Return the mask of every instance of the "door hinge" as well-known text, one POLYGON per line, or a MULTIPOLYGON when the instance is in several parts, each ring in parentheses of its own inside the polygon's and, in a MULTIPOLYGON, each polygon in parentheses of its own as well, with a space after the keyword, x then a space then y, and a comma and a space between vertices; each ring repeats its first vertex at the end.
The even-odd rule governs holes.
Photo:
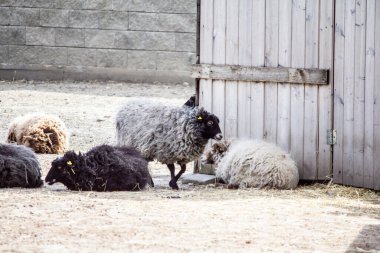
POLYGON ((337 140, 337 136, 336 133, 337 133, 336 129, 331 129, 327 130, 327 144, 330 145, 335 145, 337 140))

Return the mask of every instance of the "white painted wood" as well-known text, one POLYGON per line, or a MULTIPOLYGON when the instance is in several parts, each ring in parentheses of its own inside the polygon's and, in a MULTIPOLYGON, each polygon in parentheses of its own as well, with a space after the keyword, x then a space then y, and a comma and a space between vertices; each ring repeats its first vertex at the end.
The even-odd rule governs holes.
POLYGON ((226 81, 225 88, 225 92, 226 96, 225 97, 225 129, 224 133, 226 138, 236 138, 238 134, 238 128, 237 124, 238 120, 237 121, 238 115, 238 82, 234 81, 226 81))
MULTIPOLYGON (((267 0, 266 3, 265 36, 265 66, 272 67, 278 67, 278 46, 279 42, 278 37, 278 17, 279 11, 278 9, 279 5, 278 0, 267 0)), ((267 141, 275 143, 277 140, 277 98, 278 94, 277 89, 278 83, 268 83, 264 86, 265 90, 264 129, 264 137, 267 141)))
POLYGON ((344 76, 345 36, 345 4, 346 0, 336 0, 336 4, 335 9, 337 10, 335 13, 335 26, 334 65, 334 128, 337 129, 337 143, 333 146, 334 150, 333 154, 333 178, 335 183, 343 183, 343 140, 344 112, 344 76))
MULTIPOLYGON (((297 163, 300 174, 300 178, 303 178, 304 174, 303 165, 303 153, 304 113, 304 86, 292 85, 291 90, 291 154, 297 163)), ((306 5, 305 0, 293 0, 292 13, 292 67, 297 67, 304 68, 305 52, 305 13, 306 5)))
POLYGON ((200 23, 201 21, 200 28, 200 63, 207 63, 211 64, 212 62, 213 46, 213 1, 215 0, 202 0, 200 8, 201 8, 200 19, 201 17, 200 23))
MULTIPOLYGON (((200 16, 201 20, 200 29, 200 63, 207 63, 211 64, 213 59, 213 4, 214 0, 201 0, 201 12, 200 16)), ((200 87, 199 102, 200 106, 202 106, 207 110, 212 111, 212 80, 200 80, 200 87)))
POLYGON ((380 131, 380 76, 380 72, 378 66, 380 66, 380 33, 378 32, 380 29, 380 1, 376 0, 376 4, 375 9, 376 9, 375 18, 375 69, 374 96, 375 103, 374 108, 373 114, 374 120, 374 172, 373 176, 374 180, 374 190, 380 190, 380 131))
POLYGON ((200 80, 200 89, 199 104, 200 106, 206 108, 204 109, 210 112, 212 111, 212 80, 200 80))
MULTIPOLYGON (((318 130, 318 87, 316 86, 305 85, 304 102, 304 146, 303 169, 304 173, 302 178, 313 180, 317 178, 318 130)), ((318 62, 319 50, 318 46, 319 34, 319 0, 306 0, 306 24, 305 57, 305 67, 310 68, 318 68, 318 62)))
MULTIPOLYGON (((252 10, 253 4, 252 0, 240 0, 239 11, 239 65, 247 66, 251 66, 252 52, 252 10)), ((250 82, 245 82, 239 81, 238 84, 238 138, 249 138, 250 136, 250 82)))
MULTIPOLYGON (((292 7, 292 0, 280 0, 279 3, 279 50, 278 55, 279 59, 279 65, 282 67, 291 67, 291 41, 292 7)), ((286 151, 290 151, 290 85, 286 83, 278 83, 278 101, 277 108, 278 112, 277 131, 277 144, 286 151)))
POLYGON ((211 110, 221 118, 221 124, 227 137, 248 137, 261 139, 267 133, 267 140, 278 143, 282 148, 290 151, 300 170, 301 179, 328 179, 331 172, 331 160, 334 166, 334 182, 380 189, 380 135, 380 71, 376 71, 380 63, 380 44, 380 3, 375 0, 212 0, 202 0, 201 5, 209 11, 201 13, 201 64, 224 64, 231 67, 232 72, 240 74, 234 65, 261 67, 265 66, 299 68, 308 68, 328 69, 332 71, 328 85, 279 84, 257 83, 241 75, 239 81, 228 81, 228 75, 219 80, 200 80, 200 102, 207 110, 211 110), (333 156, 326 140, 327 130, 335 127, 338 134, 333 156), (334 99, 330 96, 334 86, 334 99))
MULTIPOLYGON (((231 65, 238 65, 239 36, 238 29, 239 23, 239 1, 235 1, 227 0, 226 29, 226 64, 231 65)), ((226 81, 225 88, 226 93, 225 100, 225 137, 228 138, 237 137, 237 113, 238 99, 238 81, 226 81)))
POLYGON ((353 132, 354 156, 353 166, 354 170, 354 176, 353 185, 355 186, 362 187, 364 183, 364 141, 365 103, 364 105, 365 97, 365 66, 366 54, 365 49, 366 5, 366 0, 356 0, 355 23, 355 37, 354 41, 355 45, 354 80, 354 128, 353 132))
POLYGON ((320 69, 289 68, 281 67, 252 67, 228 65, 218 65, 200 64, 198 65, 193 65, 192 72, 192 77, 197 78, 219 80, 243 81, 260 82, 284 82, 296 84, 324 85, 328 84, 328 70, 320 69))
POLYGON ((344 60, 344 109, 343 142, 343 169, 344 167, 343 180, 344 184, 352 185, 354 180, 353 154, 354 148, 353 138, 354 130, 354 93, 354 74, 355 66, 354 67, 355 53, 355 0, 345 0, 345 41, 344 45, 345 49, 344 60))
POLYGON ((213 64, 218 64, 222 65, 225 64, 226 58, 226 6, 227 8, 226 3, 227 0, 214 0, 214 4, 213 27, 213 64))
MULTIPOLYGON (((330 73, 330 85, 328 86, 319 87, 319 109, 318 114, 319 118, 318 127, 318 180, 328 180, 332 178, 332 154, 331 150, 332 148, 327 142, 327 130, 332 128, 332 100, 333 76, 333 72, 330 73)), ((328 0, 320 0, 319 45, 319 68, 332 70, 333 49, 333 33, 334 1, 328 0)))
MULTIPOLYGON (((265 62, 265 15, 265 0, 255 0, 252 15, 252 66, 259 67, 263 67, 265 62)), ((261 82, 253 82, 250 87, 251 91, 251 111, 250 116, 251 126, 250 137, 256 139, 263 139, 264 133, 264 84, 261 82)))
POLYGON ((374 149, 373 151, 374 143, 374 97, 375 75, 375 4, 375 0, 367 0, 366 27, 366 46, 365 53, 366 51, 365 74, 365 105, 364 120, 365 124, 364 135, 364 163, 363 186, 367 188, 374 188, 374 149))
MULTIPOLYGON (((226 0, 214 0, 214 27, 213 32, 214 36, 213 47, 213 64, 225 64, 226 58, 226 0)), ((221 80, 214 80, 213 85, 212 112, 219 118, 220 122, 219 124, 222 132, 224 135, 225 123, 225 81, 221 80)))
POLYGON ((212 86, 213 86, 212 101, 212 111, 219 119, 220 120, 219 125, 224 136, 225 132, 225 92, 225 81, 215 80, 214 79, 212 86))

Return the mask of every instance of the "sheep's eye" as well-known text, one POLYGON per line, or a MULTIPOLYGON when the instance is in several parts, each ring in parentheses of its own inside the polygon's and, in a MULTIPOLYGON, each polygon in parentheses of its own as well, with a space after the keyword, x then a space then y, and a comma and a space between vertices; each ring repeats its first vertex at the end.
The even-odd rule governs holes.
POLYGON ((209 126, 211 126, 215 123, 212 121, 208 121, 207 124, 209 126))

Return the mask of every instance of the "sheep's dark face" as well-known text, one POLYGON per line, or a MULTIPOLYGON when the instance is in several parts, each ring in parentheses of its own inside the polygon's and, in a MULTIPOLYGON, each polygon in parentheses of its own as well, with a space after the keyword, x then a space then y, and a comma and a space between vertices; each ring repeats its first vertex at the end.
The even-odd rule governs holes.
POLYGON ((197 123, 198 121, 202 125, 201 129, 202 137, 205 139, 211 139, 220 140, 223 138, 219 125, 219 119, 214 115, 203 110, 202 109, 197 116, 197 123))
POLYGON ((75 188, 75 179, 76 175, 79 171, 78 167, 79 163, 79 156, 71 151, 66 153, 63 157, 55 159, 52 163, 52 166, 47 175, 44 181, 51 185, 57 182, 62 183, 70 189, 75 188))

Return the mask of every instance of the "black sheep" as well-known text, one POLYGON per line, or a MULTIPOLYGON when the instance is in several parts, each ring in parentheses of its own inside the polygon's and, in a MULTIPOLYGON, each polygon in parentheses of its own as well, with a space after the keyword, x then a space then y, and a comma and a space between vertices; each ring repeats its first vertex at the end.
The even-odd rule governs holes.
POLYGON ((32 150, 23 146, 19 146, 10 144, 0 144, 0 188, 19 187, 30 188, 34 188, 39 187, 44 183, 41 179, 41 169, 40 165, 36 156, 32 150))
POLYGON ((114 147, 107 145, 101 145, 93 148, 85 154, 77 154, 73 151, 66 152, 63 157, 57 159, 52 162, 52 166, 45 179, 49 185, 59 182, 64 184, 69 190, 86 191, 137 191, 142 189, 148 184, 153 187, 153 182, 148 170, 148 163, 137 150, 127 147, 114 147))

